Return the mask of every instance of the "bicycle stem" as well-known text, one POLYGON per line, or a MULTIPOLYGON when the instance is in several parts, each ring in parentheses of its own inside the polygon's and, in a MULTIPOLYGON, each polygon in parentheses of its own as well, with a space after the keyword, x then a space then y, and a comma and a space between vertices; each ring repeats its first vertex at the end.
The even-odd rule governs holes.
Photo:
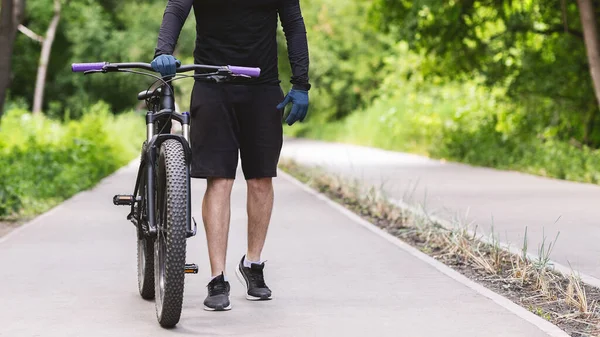
POLYGON ((164 89, 162 93, 162 109, 169 109, 173 111, 175 110, 175 106, 174 101, 172 84, 168 84, 167 86, 166 83, 163 87, 164 89))

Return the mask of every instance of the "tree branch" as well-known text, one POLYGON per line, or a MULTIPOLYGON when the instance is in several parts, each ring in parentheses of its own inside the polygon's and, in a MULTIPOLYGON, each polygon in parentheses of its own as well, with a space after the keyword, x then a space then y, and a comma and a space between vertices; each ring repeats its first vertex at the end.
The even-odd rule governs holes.
POLYGON ((544 30, 534 28, 530 26, 522 25, 518 25, 520 26, 508 27, 506 31, 496 34, 489 39, 494 40, 499 38, 506 33, 525 33, 530 32, 542 35, 551 35, 556 33, 563 34, 569 34, 573 36, 577 37, 583 40, 583 32, 581 31, 570 29, 565 29, 562 25, 557 25, 544 30))
POLYGON ((28 28, 21 24, 18 26, 18 30, 25 35, 31 39, 40 43, 43 43, 44 39, 43 37, 37 34, 28 28))
POLYGON ((583 32, 566 28, 562 26, 556 26, 548 29, 544 30, 533 29, 532 32, 543 35, 551 35, 555 33, 566 33, 582 39, 583 39, 583 32))

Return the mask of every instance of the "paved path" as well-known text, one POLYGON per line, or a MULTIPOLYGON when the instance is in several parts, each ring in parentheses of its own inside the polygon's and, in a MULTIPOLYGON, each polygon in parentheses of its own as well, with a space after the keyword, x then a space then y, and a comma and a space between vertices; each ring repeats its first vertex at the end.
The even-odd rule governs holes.
MULTIPOLYGON (((284 178, 278 179, 276 185, 277 202, 264 258, 269 259, 266 277, 276 296, 273 301, 256 303, 244 300, 242 286, 232 277, 232 311, 224 313, 202 311, 208 267, 203 232, 189 241, 188 260, 200 264, 201 274, 187 276, 182 320, 175 330, 162 330, 156 322, 153 303, 141 299, 137 293, 135 264, 136 254, 134 227, 125 220, 127 209, 111 206, 111 197, 115 192, 126 191, 133 182, 135 172, 132 166, 103 181, 93 190, 80 194, 22 229, 0 241, 0 335, 8 337, 181 336, 402 336, 421 337, 438 336, 535 337, 548 336, 540 328, 460 282, 390 241, 383 238, 284 178)), ((245 247, 245 187, 239 180, 234 189, 231 237, 228 261, 230 276, 245 247)), ((202 181, 193 181, 194 217, 200 218, 200 199, 204 186, 202 181)), ((529 313, 529 318, 540 319, 529 313)))
POLYGON ((557 262, 566 266, 570 263, 574 269, 600 280, 600 186, 562 181, 523 174, 442 162, 414 155, 356 146, 295 139, 288 139, 285 144, 283 156, 306 164, 323 166, 334 172, 359 179, 370 185, 383 186, 389 196, 409 203, 423 205, 431 213, 448 220, 459 218, 466 222, 474 222, 489 233, 492 223, 501 240, 520 247, 527 225, 530 252, 535 253, 545 234, 548 241, 553 240, 559 231, 560 235, 551 257, 557 262))

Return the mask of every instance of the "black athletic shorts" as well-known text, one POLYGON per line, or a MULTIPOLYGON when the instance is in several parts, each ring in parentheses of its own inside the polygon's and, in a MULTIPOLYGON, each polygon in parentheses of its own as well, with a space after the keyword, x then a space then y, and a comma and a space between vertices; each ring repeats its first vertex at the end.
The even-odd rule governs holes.
POLYGON ((235 178, 239 157, 241 157, 243 173, 246 179, 277 177, 277 168, 283 140, 282 112, 275 107, 285 98, 279 85, 249 85, 209 83, 196 81, 193 90, 190 108, 191 117, 190 134, 192 157, 191 176, 195 178, 235 178))

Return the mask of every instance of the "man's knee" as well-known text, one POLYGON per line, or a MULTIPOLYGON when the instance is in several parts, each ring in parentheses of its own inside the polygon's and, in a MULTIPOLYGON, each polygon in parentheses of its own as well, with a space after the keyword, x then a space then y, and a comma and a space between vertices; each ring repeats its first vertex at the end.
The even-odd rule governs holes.
POLYGON ((247 180, 247 182, 248 188, 251 193, 260 193, 258 194, 269 193, 272 189, 272 178, 268 177, 266 178, 259 178, 251 179, 247 180))
POLYGON ((234 181, 234 179, 222 178, 208 178, 207 181, 207 187, 210 191, 226 193, 231 191, 234 181))

